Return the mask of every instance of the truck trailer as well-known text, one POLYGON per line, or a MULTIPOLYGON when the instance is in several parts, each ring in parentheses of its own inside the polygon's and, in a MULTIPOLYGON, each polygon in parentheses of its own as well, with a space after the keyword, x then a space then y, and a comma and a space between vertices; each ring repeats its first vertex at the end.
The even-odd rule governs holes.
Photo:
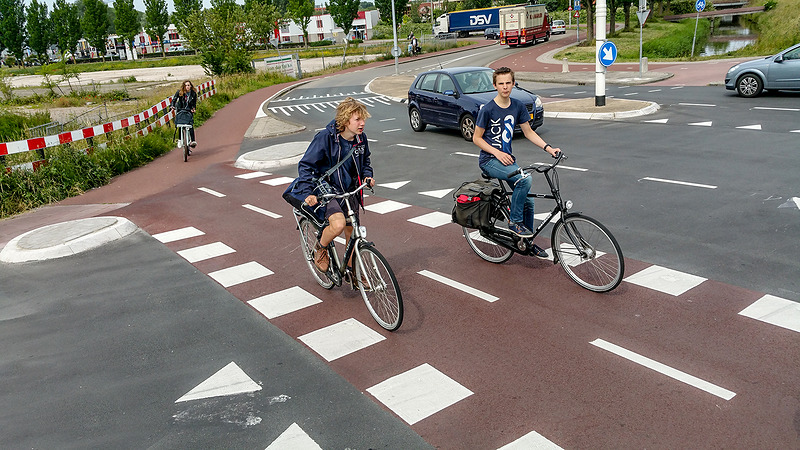
POLYGON ((433 28, 433 35, 438 36, 448 33, 457 33, 459 37, 465 37, 471 32, 482 31, 488 28, 495 28, 499 27, 499 7, 486 8, 458 11, 443 14, 436 19, 436 23, 433 28))
POLYGON ((545 5, 541 4, 532 5, 505 7, 500 9, 499 14, 500 41, 501 45, 507 45, 510 47, 531 43, 536 44, 538 40, 548 41, 550 36, 550 20, 545 5))

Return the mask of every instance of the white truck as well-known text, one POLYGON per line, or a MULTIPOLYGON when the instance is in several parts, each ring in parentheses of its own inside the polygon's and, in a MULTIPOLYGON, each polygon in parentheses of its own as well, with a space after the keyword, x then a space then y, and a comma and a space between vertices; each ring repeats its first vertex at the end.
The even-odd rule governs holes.
POLYGON ((550 19, 545 5, 541 4, 534 5, 516 6, 500 9, 499 16, 500 40, 501 45, 507 45, 510 47, 531 43, 536 44, 538 40, 548 41, 550 36, 550 19))
POLYGON ((488 28, 498 27, 498 13, 499 7, 486 8, 457 11, 443 14, 436 19, 436 24, 433 28, 433 35, 438 36, 450 33, 457 33, 459 37, 466 37, 470 32, 483 31, 488 28))

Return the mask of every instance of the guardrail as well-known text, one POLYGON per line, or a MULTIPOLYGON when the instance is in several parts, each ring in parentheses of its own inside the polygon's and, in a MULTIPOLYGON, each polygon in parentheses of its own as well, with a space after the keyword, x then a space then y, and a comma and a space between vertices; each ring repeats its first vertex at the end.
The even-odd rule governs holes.
MULTIPOLYGON (((136 135, 145 136, 156 127, 167 125, 174 117, 174 111, 168 111, 173 97, 168 97, 150 108, 127 118, 77 130, 69 131, 53 135, 33 138, 12 142, 0 143, 0 161, 5 166, 5 156, 13 154, 35 151, 39 154, 39 160, 10 167, 6 167, 7 171, 23 169, 36 170, 47 163, 43 149, 74 143, 83 140, 87 141, 86 152, 91 152, 94 147, 93 137, 104 135, 111 141, 110 133, 124 129, 126 137, 130 135, 129 127, 133 126, 137 128, 136 135)), ((216 93, 215 81, 211 80, 198 86, 198 100, 209 97, 216 93)))

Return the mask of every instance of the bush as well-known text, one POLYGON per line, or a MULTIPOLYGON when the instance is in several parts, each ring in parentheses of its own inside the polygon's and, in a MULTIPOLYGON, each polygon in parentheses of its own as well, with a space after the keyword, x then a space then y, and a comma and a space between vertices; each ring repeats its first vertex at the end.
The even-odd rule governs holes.
MULTIPOLYGON (((643 55, 644 54, 651 58, 674 58, 687 57, 692 54, 692 44, 694 39, 695 19, 685 19, 680 22, 680 27, 675 27, 669 35, 646 41, 642 46, 643 55)), ((695 49, 702 49, 706 41, 709 34, 710 24, 708 20, 702 20, 697 23, 697 37, 695 45, 695 49)), ((700 54, 696 50, 695 55, 700 54)))
POLYGON ((25 130, 37 126, 51 122, 51 118, 49 112, 37 112, 31 115, 21 115, 8 112, 0 112, 0 142, 6 142, 23 139, 25 138, 25 130))
POLYGON ((332 41, 328 39, 326 39, 321 41, 309 42, 308 45, 310 47, 316 47, 327 46, 332 45, 332 41))

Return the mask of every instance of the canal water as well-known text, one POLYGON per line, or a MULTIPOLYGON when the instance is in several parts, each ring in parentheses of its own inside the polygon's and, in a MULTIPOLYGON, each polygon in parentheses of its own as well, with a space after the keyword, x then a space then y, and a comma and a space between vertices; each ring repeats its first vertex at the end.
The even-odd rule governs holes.
POLYGON ((728 52, 737 50, 755 42, 757 38, 756 32, 748 27, 746 22, 738 20, 740 16, 728 16, 722 18, 713 31, 700 55, 706 56, 715 55, 722 55, 728 52))

